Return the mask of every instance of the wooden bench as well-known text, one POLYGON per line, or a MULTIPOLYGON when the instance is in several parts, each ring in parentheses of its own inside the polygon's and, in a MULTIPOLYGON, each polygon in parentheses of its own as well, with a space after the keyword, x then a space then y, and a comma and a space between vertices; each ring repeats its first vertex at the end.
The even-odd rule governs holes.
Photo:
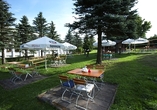
POLYGON ((46 61, 45 58, 37 58, 35 59, 29 60, 29 61, 31 64, 36 66, 38 64, 42 63, 46 61))
POLYGON ((30 60, 29 61, 30 66, 33 66, 31 65, 35 66, 36 70, 37 68, 37 66, 40 66, 38 65, 45 62, 45 67, 47 70, 47 65, 46 65, 48 60, 44 58, 38 58, 30 60))
POLYGON ((39 60, 35 60, 31 63, 34 65, 36 65, 42 63, 46 61, 45 59, 37 59, 39 60))

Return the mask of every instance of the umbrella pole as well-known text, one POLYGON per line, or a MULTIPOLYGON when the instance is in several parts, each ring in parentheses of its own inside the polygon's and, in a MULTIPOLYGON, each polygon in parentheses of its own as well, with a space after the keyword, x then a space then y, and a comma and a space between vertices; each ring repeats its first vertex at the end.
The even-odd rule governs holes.
POLYGON ((47 63, 46 56, 47 58, 46 53, 45 51, 45 53, 45 68, 47 71, 47 63))
POLYGON ((135 53, 135 49, 136 47, 134 43, 134 45, 134 51, 135 53))
POLYGON ((129 54, 130 52, 130 43, 129 45, 129 54))
POLYGON ((45 69, 47 69, 47 61, 45 56, 45 69))

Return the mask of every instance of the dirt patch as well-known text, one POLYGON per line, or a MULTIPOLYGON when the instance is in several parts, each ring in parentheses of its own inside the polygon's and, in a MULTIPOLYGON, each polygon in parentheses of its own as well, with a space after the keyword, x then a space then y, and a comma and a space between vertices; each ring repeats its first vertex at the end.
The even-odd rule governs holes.
MULTIPOLYGON (((14 84, 11 80, 11 79, 0 80, 0 85, 7 90, 12 90, 23 86, 29 84, 33 82, 47 78, 49 76, 38 75, 36 75, 32 77, 28 77, 26 81, 17 80, 14 84)), ((22 78, 23 79, 26 77, 23 75, 22 78)))

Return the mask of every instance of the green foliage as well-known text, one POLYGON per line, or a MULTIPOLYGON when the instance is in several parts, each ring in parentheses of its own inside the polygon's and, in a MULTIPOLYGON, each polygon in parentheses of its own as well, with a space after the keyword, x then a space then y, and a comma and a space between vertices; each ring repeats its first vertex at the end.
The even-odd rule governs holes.
POLYGON ((15 19, 16 20, 13 16, 13 13, 9 12, 9 8, 10 8, 7 2, 6 1, 0 0, 0 47, 2 51, 2 64, 6 63, 5 62, 5 59, 4 48, 7 48, 12 46, 13 40, 13 36, 12 38, 13 32, 12 30, 14 30, 11 26, 15 25, 14 24, 15 19))
POLYGON ((39 37, 44 37, 42 36, 46 35, 47 29, 47 25, 48 25, 46 20, 43 16, 42 12, 39 12, 38 16, 34 18, 36 19, 33 20, 33 24, 36 26, 34 26, 36 34, 37 33, 39 33, 39 37))
POLYGON ((29 41, 33 39, 32 36, 31 32, 32 34, 32 29, 31 25, 30 25, 27 17, 25 16, 23 16, 20 21, 20 22, 16 27, 18 31, 18 36, 14 38, 17 43, 20 43, 16 46, 20 47, 18 46, 29 41))
POLYGON ((87 34, 84 38, 83 49, 90 49, 90 42, 88 37, 87 34))
MULTIPOLYGON (((18 34, 14 35, 14 44, 15 46, 13 47, 18 48, 21 46, 19 45, 21 45, 35 39, 35 37, 33 35, 33 28, 29 23, 27 16, 23 16, 21 19, 19 24, 17 26, 16 24, 17 33, 18 34)), ((27 50, 25 50, 25 56, 27 56, 27 50)))
POLYGON ((72 44, 78 47, 82 47, 82 42, 83 44, 82 39, 78 33, 75 33, 73 37, 73 41, 72 44))
POLYGON ((78 47, 76 50, 76 53, 81 54, 83 51, 82 47, 78 47))
POLYGON ((83 48, 84 50, 89 49, 91 51, 93 48, 93 44, 95 41, 93 36, 85 35, 84 39, 83 48))
POLYGON ((136 31, 137 35, 138 36, 142 37, 146 37, 146 32, 150 30, 149 29, 153 26, 151 26, 151 22, 147 21, 146 22, 144 18, 143 20, 140 16, 137 15, 135 20, 137 27, 136 31))
POLYGON ((74 33, 74 36, 70 29, 69 28, 67 35, 65 37, 64 42, 67 42, 71 44, 76 46, 78 48, 73 52, 78 53, 82 53, 82 48, 83 42, 79 34, 80 33, 75 32, 77 33, 74 33))
POLYGON ((69 43, 72 44, 74 40, 73 41, 73 36, 71 30, 69 28, 67 35, 65 37, 64 41, 69 43))
POLYGON ((50 38, 59 42, 61 42, 61 38, 60 40, 58 33, 57 35, 57 31, 55 31, 55 25, 52 20, 49 27, 48 25, 48 31, 47 29, 48 33, 47 36, 50 38))

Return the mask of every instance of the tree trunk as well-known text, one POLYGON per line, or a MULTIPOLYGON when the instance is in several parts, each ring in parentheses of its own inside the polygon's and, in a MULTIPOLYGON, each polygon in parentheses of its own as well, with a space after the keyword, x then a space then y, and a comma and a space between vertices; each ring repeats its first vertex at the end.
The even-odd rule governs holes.
POLYGON ((2 48, 2 64, 5 64, 5 57, 4 48, 2 48))
POLYGON ((41 50, 41 57, 43 57, 43 50, 41 50))
POLYGON ((96 64, 102 64, 102 33, 100 25, 98 28, 98 44, 97 57, 96 64))
POLYGON ((28 53, 26 49, 25 52, 25 61, 28 57, 28 53))

